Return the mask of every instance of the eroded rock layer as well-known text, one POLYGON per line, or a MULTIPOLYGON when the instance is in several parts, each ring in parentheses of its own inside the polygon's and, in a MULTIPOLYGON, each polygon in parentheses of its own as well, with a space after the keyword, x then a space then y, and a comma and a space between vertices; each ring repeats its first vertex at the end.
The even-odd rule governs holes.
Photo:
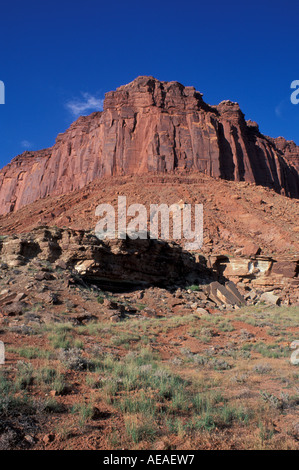
POLYGON ((52 148, 34 152, 24 152, 0 171, 0 215, 14 211, 27 204, 50 195, 64 194, 83 187, 89 182, 101 176, 199 171, 213 177, 239 181, 246 181, 269 187, 282 194, 293 197, 299 197, 299 177, 297 169, 299 150, 296 145, 263 136, 254 122, 246 121, 237 103, 223 101, 217 106, 209 106, 203 100, 201 94, 192 87, 185 87, 177 82, 162 82, 150 77, 139 77, 131 83, 106 94, 103 111, 79 118, 65 133, 59 134, 52 148))
POLYGON ((275 258, 268 256, 233 256, 215 255, 207 256, 191 254, 175 243, 152 239, 132 240, 130 238, 100 241, 91 231, 39 227, 26 234, 1 237, 0 242, 0 271, 16 268, 16 274, 20 267, 28 265, 34 270, 38 267, 40 262, 46 263, 48 269, 42 269, 34 276, 37 281, 56 279, 52 268, 58 268, 72 273, 75 278, 110 289, 128 289, 139 287, 157 286, 172 289, 179 286, 184 287, 197 284, 205 293, 216 305, 246 303, 236 288, 235 283, 245 295, 251 295, 254 301, 264 292, 275 292, 274 303, 280 299, 292 304, 298 304, 299 266, 298 256, 294 255, 282 258, 275 258))
POLYGON ((198 281, 211 277, 211 273, 206 266, 206 260, 202 257, 196 262, 193 256, 174 243, 168 243, 162 240, 147 239, 143 240, 120 239, 101 241, 91 232, 80 230, 63 229, 43 227, 39 227, 28 234, 10 237, 3 237, 0 241, 0 262, 11 267, 18 267, 30 263, 34 260, 43 260, 66 269, 72 270, 82 277, 91 281, 101 281, 110 283, 131 284, 169 285, 190 278, 189 283, 194 279, 198 281))

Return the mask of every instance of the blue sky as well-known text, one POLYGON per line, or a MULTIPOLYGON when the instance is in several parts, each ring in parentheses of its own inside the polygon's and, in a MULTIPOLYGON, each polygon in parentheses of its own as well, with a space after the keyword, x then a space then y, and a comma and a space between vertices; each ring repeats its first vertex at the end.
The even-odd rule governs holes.
POLYGON ((299 79, 298 50, 299 2, 295 0, 225 1, 142 1, 60 0, 11 1, 0 3, 0 80, 4 81, 6 89, 6 104, 0 106, 0 168, 25 149, 34 150, 52 146, 58 133, 64 131, 79 114, 87 114, 101 107, 104 93, 131 81, 139 75, 151 75, 161 80, 176 80, 186 85, 192 85, 203 94, 206 102, 216 104, 225 99, 239 102, 246 118, 257 121, 262 132, 273 137, 282 135, 299 143, 299 105, 290 104, 291 82, 299 79))

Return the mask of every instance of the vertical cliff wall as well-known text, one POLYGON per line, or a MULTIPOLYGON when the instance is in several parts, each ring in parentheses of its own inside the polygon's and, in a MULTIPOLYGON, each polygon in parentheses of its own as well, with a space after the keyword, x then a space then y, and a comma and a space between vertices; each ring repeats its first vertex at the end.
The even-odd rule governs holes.
POLYGON ((55 145, 51 148, 35 152, 27 152, 17 157, 0 171, 0 214, 11 212, 37 199, 52 195, 63 194, 82 187, 95 178, 111 175, 199 171, 215 177, 239 181, 246 181, 270 187, 276 191, 291 197, 299 197, 299 185, 298 164, 299 148, 293 143, 263 136, 254 122, 246 121, 237 103, 225 100, 217 106, 210 106, 203 101, 201 94, 192 87, 185 87, 177 82, 162 82, 150 77, 139 77, 131 83, 106 94, 103 111, 79 118, 65 133, 58 135, 55 145))

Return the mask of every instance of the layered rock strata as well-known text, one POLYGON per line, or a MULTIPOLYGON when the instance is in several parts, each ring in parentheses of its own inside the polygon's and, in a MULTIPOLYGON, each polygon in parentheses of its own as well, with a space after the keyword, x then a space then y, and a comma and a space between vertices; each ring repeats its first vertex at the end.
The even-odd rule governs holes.
POLYGON ((163 82, 151 77, 139 77, 132 82, 106 94, 103 111, 79 118, 65 133, 59 134, 53 147, 39 151, 22 153, 0 171, 0 214, 12 212, 27 204, 50 195, 64 194, 83 187, 92 180, 103 176, 154 173, 186 173, 196 171, 218 178, 239 181, 246 181, 269 187, 282 194, 292 197, 299 197, 298 148, 295 144, 278 139, 271 139, 261 134, 256 123, 246 120, 238 104, 230 101, 223 101, 217 106, 209 106, 203 100, 201 94, 192 87, 186 87, 177 82, 163 82))

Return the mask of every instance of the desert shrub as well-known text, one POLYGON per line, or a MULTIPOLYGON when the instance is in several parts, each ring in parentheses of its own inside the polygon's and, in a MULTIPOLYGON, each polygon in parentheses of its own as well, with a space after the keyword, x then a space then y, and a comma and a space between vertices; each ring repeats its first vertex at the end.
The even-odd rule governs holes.
POLYGON ((122 412, 131 414, 136 413, 142 413, 148 415, 154 415, 156 410, 157 404, 155 400, 150 398, 146 397, 145 393, 141 393, 139 397, 131 396, 127 396, 123 398, 117 402, 115 402, 116 407, 122 412))
POLYGON ((8 348, 8 351, 11 352, 15 353, 24 358, 28 359, 43 358, 48 359, 52 356, 50 351, 41 350, 40 348, 36 347, 22 347, 20 348, 8 348))
POLYGON ((15 386, 16 384, 17 389, 25 389, 29 386, 32 385, 34 378, 34 370, 32 364, 21 361, 20 360, 17 364, 17 373, 15 381, 15 386))
POLYGON ((225 360, 217 358, 212 358, 211 361, 211 363, 214 369, 217 370, 228 370, 232 368, 232 365, 225 361, 225 360))
POLYGON ((253 366, 253 371, 258 373, 261 374, 265 374, 269 373, 272 369, 272 368, 269 364, 265 363, 260 363, 253 366))
POLYGON ((36 403, 36 407, 39 413, 62 413, 65 411, 65 407, 54 398, 52 397, 50 398, 45 399, 47 400, 41 400, 37 402, 36 403))
POLYGON ((152 420, 148 419, 148 417, 144 417, 143 419, 139 419, 135 416, 127 416, 125 419, 125 427, 127 436, 136 444, 142 440, 153 441, 157 433, 157 427, 156 423, 152 420))
POLYGON ((95 409, 93 404, 91 403, 86 403, 84 402, 80 403, 75 403, 71 409, 71 413, 78 416, 78 423, 80 427, 86 426, 86 422, 94 416, 95 409))
POLYGON ((36 382, 42 385, 46 385, 49 389, 55 391, 59 395, 65 392, 67 387, 64 377, 65 376, 55 369, 46 367, 40 369, 36 372, 35 377, 36 382))
POLYGON ((269 358, 278 358, 285 357, 289 355, 289 348, 276 344, 270 344, 268 345, 264 343, 260 342, 256 344, 253 347, 254 350, 259 353, 263 356, 269 358))
POLYGON ((35 411, 34 403, 29 398, 25 391, 21 390, 19 384, 17 386, 15 382, 8 379, 5 373, 0 373, 0 415, 8 416, 17 414, 18 415, 23 414, 25 415, 34 413, 35 411))
MULTIPOLYGON (((278 397, 272 394, 265 391, 261 391, 260 393, 262 400, 270 405, 270 407, 280 410, 282 410, 291 406, 292 406, 292 401, 287 393, 281 392, 280 397, 278 397)), ((295 399, 293 404, 296 406, 298 402, 298 399, 295 399)))
POLYGON ((189 286, 185 289, 189 290, 193 291, 193 292, 201 290, 200 289, 198 285, 194 285, 194 284, 189 286))
POLYGON ((82 353, 80 349, 76 348, 72 348, 70 349, 63 349, 60 351, 59 358, 62 363, 69 369, 80 371, 81 370, 85 370, 92 367, 92 362, 82 356, 82 353))
POLYGON ((132 342, 137 342, 141 340, 140 336, 132 334, 129 332, 123 332, 118 335, 113 337, 112 336, 111 342, 116 346, 124 345, 124 344, 132 342))

